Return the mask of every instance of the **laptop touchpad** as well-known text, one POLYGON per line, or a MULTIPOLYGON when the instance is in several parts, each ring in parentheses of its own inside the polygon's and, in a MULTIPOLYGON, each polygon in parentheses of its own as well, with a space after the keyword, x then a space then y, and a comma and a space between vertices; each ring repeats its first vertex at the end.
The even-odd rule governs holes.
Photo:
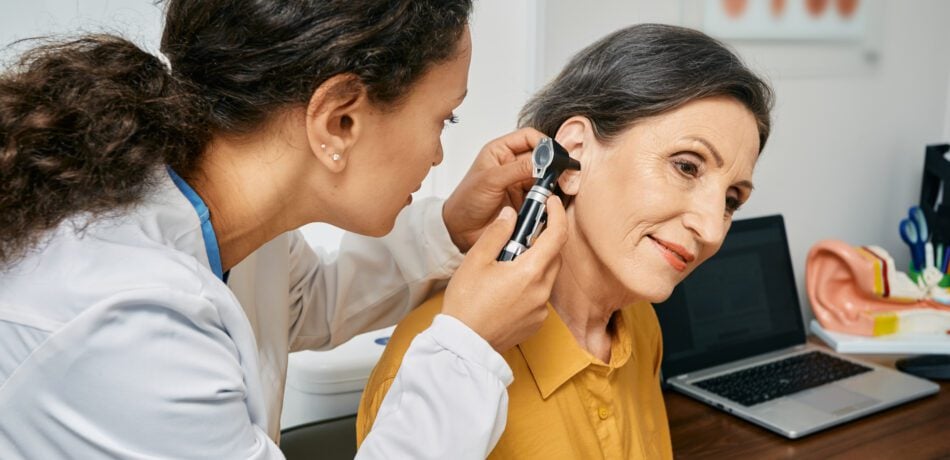
POLYGON ((828 385, 811 391, 807 391, 788 397, 791 399, 805 404, 821 411, 837 415, 843 415, 872 405, 880 401, 861 394, 850 391, 835 385, 828 385))

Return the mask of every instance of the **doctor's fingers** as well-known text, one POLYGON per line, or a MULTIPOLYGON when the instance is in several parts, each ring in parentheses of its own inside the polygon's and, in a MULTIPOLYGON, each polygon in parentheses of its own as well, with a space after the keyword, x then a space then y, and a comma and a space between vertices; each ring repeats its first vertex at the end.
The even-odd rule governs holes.
POLYGON ((516 209, 520 209, 524 202, 527 193, 533 185, 535 181, 533 178, 529 178, 510 185, 507 188, 507 199, 510 205, 516 209))
POLYGON ((520 192, 521 197, 533 184, 531 154, 521 154, 506 163, 480 167, 475 172, 479 183, 484 184, 484 188, 494 191, 507 192, 509 199, 516 209, 520 206, 521 200, 511 200, 513 192, 520 192))
POLYGON ((505 206, 493 222, 488 225, 467 253, 465 259, 476 263, 481 266, 490 265, 494 263, 501 252, 510 239, 515 227, 517 212, 509 206, 505 206))
POLYGON ((551 292, 561 265, 560 256, 549 263, 534 281, 524 288, 522 295, 523 302, 522 306, 525 310, 521 315, 521 324, 524 328, 522 341, 531 336, 539 329, 549 314, 547 306, 550 299, 551 292))
POLYGON ((482 152, 499 164, 503 165, 513 161, 521 154, 531 152, 545 135, 539 131, 533 128, 521 128, 491 141, 483 147, 482 152))
MULTIPOLYGON (((561 267, 562 263, 559 253, 553 258, 546 261, 539 267, 526 267, 527 275, 524 279, 529 280, 529 284, 524 287, 524 295, 529 301, 533 305, 544 308, 549 298, 561 267)), ((533 261, 523 261, 530 264, 533 261)))

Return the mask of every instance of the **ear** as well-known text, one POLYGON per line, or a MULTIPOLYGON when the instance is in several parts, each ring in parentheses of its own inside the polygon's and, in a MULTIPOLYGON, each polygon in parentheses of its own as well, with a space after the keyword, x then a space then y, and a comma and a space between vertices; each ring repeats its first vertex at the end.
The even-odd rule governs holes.
POLYGON ((562 192, 567 195, 576 195, 581 185, 582 172, 586 166, 585 149, 585 143, 588 142, 589 136, 592 132, 592 126, 590 122, 586 117, 574 116, 562 123, 554 139, 567 150, 572 158, 581 162, 581 171, 571 170, 564 171, 559 178, 558 184, 562 192))
POLYGON ((349 151, 365 128, 372 107, 367 94, 366 88, 354 74, 340 74, 332 77, 320 85, 313 93, 308 104, 306 114, 306 130, 311 151, 316 158, 332 172, 338 173, 344 170, 347 164, 349 151))

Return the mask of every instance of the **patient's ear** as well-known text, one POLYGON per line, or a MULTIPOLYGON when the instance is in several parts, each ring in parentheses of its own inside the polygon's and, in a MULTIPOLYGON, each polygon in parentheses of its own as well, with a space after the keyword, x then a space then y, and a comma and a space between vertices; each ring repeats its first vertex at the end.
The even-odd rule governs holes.
MULTIPOLYGON (((586 117, 574 116, 562 123, 554 139, 567 150, 572 158, 580 162, 582 170, 586 167, 585 144, 591 139, 592 131, 592 125, 586 117)), ((567 170, 562 173, 558 180, 558 184, 562 192, 566 195, 577 195, 583 176, 581 171, 567 170)))

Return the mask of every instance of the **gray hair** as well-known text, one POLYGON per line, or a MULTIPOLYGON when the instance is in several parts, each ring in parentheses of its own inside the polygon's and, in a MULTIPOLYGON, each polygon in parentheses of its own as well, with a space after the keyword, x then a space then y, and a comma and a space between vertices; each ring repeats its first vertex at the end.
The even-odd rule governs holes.
POLYGON ((576 54, 558 76, 528 102, 519 114, 519 125, 533 127, 550 136, 554 136, 562 123, 572 116, 583 116, 590 120, 599 141, 608 142, 639 120, 666 112, 698 99, 716 96, 732 97, 747 107, 757 120, 761 153, 770 133, 770 113, 773 103, 773 92, 769 85, 746 67, 739 58, 722 43, 696 30, 675 26, 655 24, 640 24, 616 31, 576 54))

